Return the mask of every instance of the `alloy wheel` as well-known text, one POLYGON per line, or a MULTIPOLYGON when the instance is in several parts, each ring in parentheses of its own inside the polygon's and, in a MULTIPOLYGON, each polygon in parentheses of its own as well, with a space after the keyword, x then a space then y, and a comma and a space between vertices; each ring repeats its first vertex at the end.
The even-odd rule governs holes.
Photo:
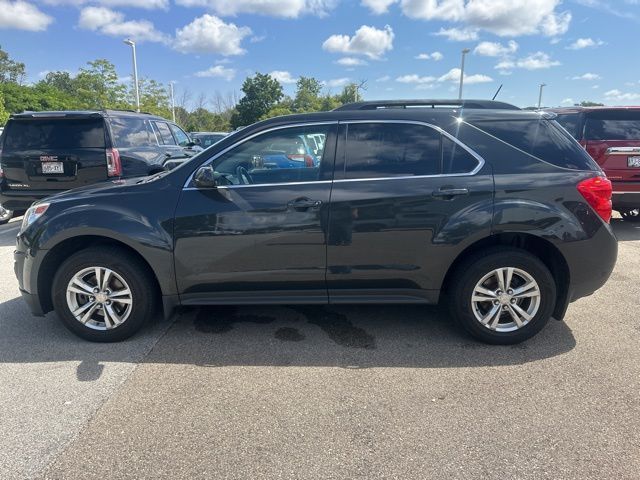
POLYGON ((110 330, 118 327, 124 323, 131 313, 133 305, 133 299, 130 287, 121 275, 108 268, 95 266, 82 269, 72 277, 67 286, 66 297, 68 307, 76 320, 88 327, 97 330, 110 330))
POLYGON ((493 270, 480 279, 474 288, 471 300, 472 310, 476 319, 485 327, 493 331, 502 332, 511 332, 524 327, 534 318, 540 306, 541 300, 541 293, 539 285, 533 277, 523 270, 512 267, 505 267, 493 270))

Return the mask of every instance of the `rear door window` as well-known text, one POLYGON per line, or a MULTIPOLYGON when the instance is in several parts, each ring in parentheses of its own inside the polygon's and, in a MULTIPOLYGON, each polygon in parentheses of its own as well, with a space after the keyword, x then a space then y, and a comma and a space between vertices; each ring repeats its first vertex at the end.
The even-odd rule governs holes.
POLYGON ((640 111, 632 110, 608 111, 600 111, 590 112, 587 116, 585 124, 585 139, 594 141, 617 140, 640 140, 640 111))
POLYGON ((447 137, 442 137, 442 155, 443 159, 442 168, 443 166, 442 173, 447 174, 459 174, 472 172, 479 164, 479 160, 464 148, 447 137))
POLYGON ((100 118, 82 119, 70 119, 59 118, 55 119, 42 119, 12 120, 7 128, 4 146, 5 151, 32 150, 55 150, 89 148, 105 148, 104 120, 100 118))
POLYGON ((473 124, 487 133, 520 150, 541 160, 559 167, 577 170, 599 170, 598 166, 579 144, 562 128, 554 121, 541 118, 539 119, 518 119, 483 121, 478 121, 473 124))
POLYGON ((347 126, 345 178, 350 179, 373 178, 383 178, 399 176, 435 175, 441 172, 441 134, 435 130, 426 126, 400 123, 354 123, 347 126))
POLYGON ((160 144, 165 145, 176 145, 176 142, 172 134, 168 124, 164 122, 154 122, 160 138, 160 144))
POLYGON ((149 121, 141 118, 131 117, 115 117, 110 119, 111 129, 114 139, 114 145, 119 148, 146 147, 157 145, 156 138, 149 121))

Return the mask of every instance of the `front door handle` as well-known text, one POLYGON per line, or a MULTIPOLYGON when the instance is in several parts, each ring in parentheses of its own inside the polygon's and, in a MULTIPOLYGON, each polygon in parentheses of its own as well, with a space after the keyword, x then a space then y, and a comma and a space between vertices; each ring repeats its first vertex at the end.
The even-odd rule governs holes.
POLYGON ((309 209, 317 209, 322 205, 322 201, 318 200, 314 200, 307 198, 299 198, 286 204, 289 209, 293 209, 297 211, 303 211, 309 209))
POLYGON ((432 196, 437 198, 450 199, 456 196, 468 195, 470 191, 466 188, 459 188, 441 187, 440 189, 436 190, 432 193, 432 196))

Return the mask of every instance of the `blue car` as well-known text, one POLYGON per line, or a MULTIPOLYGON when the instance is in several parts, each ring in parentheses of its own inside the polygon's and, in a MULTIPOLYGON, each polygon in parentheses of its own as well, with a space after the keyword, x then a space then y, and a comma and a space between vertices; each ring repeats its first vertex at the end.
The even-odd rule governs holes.
POLYGON ((317 155, 319 150, 312 138, 303 135, 287 138, 281 138, 268 145, 268 148, 263 151, 261 156, 262 168, 281 168, 285 169, 298 168, 309 168, 318 166, 320 160, 317 155))

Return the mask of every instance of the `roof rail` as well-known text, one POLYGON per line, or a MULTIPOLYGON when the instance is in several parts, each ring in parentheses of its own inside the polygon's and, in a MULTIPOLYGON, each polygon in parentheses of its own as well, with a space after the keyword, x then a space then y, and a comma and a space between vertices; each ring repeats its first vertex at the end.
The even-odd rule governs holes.
POLYGON ((346 104, 333 110, 336 111, 372 110, 383 109, 396 109, 419 108, 452 108, 485 109, 520 110, 518 107, 504 102, 488 100, 461 100, 439 99, 424 99, 420 100, 395 100, 365 101, 346 104))

